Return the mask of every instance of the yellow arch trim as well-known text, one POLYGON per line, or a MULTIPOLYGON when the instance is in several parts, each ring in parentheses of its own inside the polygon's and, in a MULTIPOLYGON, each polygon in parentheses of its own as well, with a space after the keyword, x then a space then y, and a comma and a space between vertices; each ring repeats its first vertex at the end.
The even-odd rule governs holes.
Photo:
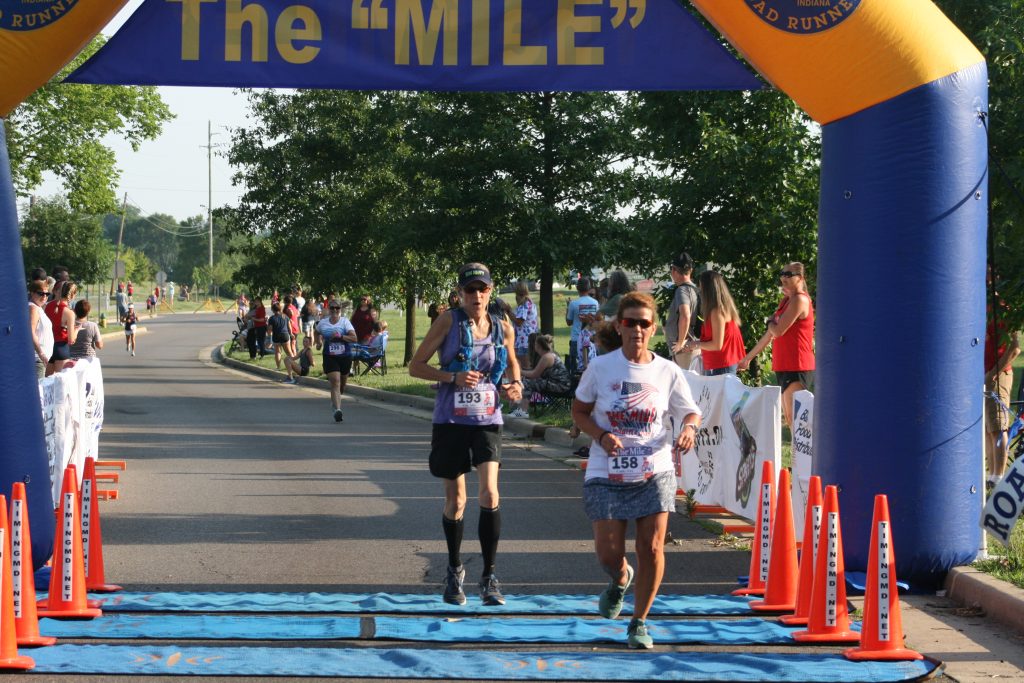
MULTIPOLYGON (((742 0, 690 0, 768 81, 791 96, 813 118, 821 123, 828 123, 855 113, 920 86, 985 61, 983 56, 952 22, 929 0, 864 0, 845 20, 829 29, 814 34, 793 34, 770 25, 742 0)), ((774 3, 767 0, 766 8, 774 3)))
MULTIPOLYGON (((0 72, 2 79, 0 90, 0 118, 6 118, 13 109, 64 67, 114 16, 128 0, 78 0, 61 15, 40 28, 22 31, 0 29, 0 72)), ((41 3, 37 9, 46 9, 47 3, 41 3)), ((26 4, 26 8, 32 9, 32 4, 26 4)))

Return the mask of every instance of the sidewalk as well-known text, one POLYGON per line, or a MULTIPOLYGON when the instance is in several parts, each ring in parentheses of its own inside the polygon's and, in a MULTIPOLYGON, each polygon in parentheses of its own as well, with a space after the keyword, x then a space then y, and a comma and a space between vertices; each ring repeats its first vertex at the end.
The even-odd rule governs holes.
MULTIPOLYGON (((970 567, 957 567, 947 577, 944 590, 935 595, 906 595, 901 597, 903 627, 907 646, 947 663, 945 675, 938 680, 966 683, 995 680, 1024 681, 1024 591, 970 567)), ((574 449, 589 443, 589 437, 570 439, 566 430, 536 423, 528 419, 505 417, 505 432, 538 442, 538 451, 548 457, 578 468, 581 461, 571 454, 574 449)), ((389 392, 348 384, 345 395, 363 400, 387 404, 421 414, 428 420, 433 407, 433 399, 389 392)), ((200 352, 200 357, 233 369, 277 381, 283 377, 283 373, 223 357, 219 345, 200 352)), ((326 383, 321 379, 299 378, 300 387, 328 391, 326 383)), ((851 602, 860 610, 862 597, 851 597, 851 602)))

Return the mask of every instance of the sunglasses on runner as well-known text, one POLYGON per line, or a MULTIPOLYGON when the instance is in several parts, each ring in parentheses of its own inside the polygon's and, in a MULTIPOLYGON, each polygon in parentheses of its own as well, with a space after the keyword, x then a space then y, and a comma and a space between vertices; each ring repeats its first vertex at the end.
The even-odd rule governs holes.
POLYGON ((468 293, 484 293, 490 290, 490 287, 484 286, 477 287, 464 287, 463 290, 468 293))
POLYGON ((654 323, 654 321, 645 319, 641 319, 625 317, 620 320, 621 324, 626 328, 638 327, 642 329, 649 329, 654 323))

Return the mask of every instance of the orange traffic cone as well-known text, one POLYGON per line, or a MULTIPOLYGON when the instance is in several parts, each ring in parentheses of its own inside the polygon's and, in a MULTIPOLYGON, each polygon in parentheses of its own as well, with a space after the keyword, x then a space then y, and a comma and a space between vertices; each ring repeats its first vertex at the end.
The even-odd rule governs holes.
POLYGON ((82 540, 86 573, 86 590, 93 592, 113 592, 122 590, 122 586, 105 583, 103 552, 102 547, 102 534, 96 483, 95 460, 91 457, 86 457, 81 498, 82 540))
POLYGON ((905 648, 898 595, 892 533, 886 495, 876 495, 875 499, 865 592, 861 645, 844 651, 845 658, 857 661, 866 660, 920 660, 924 657, 918 652, 905 648))
POLYGON ((758 523, 753 545, 747 587, 732 591, 732 595, 764 595, 768 573, 771 530, 775 512, 774 479, 774 473, 772 461, 764 461, 760 487, 758 523))
POLYGON ((763 600, 752 601, 749 606, 756 611, 791 611, 795 609, 799 577, 796 539, 792 507, 791 478, 789 469, 782 468, 779 475, 776 511, 771 537, 768 576, 763 600))
POLYGON ((102 615, 102 610, 88 606, 85 582, 85 572, 78 501, 77 474, 74 465, 69 465, 65 471, 62 486, 56 537, 57 548, 55 552, 49 587, 48 598, 37 605, 39 616, 73 618, 94 618, 102 615))
POLYGON ((808 500, 806 508, 802 550, 800 556, 798 589, 795 614, 780 617, 779 621, 787 625, 807 625, 809 616, 822 513, 822 493, 820 476, 812 476, 809 483, 808 500))
POLYGON ((6 669, 25 670, 32 669, 36 664, 31 657, 18 655, 16 626, 15 622, 10 539, 6 496, 0 494, 0 553, 2 557, 0 564, 0 631, 0 670, 6 669))
POLYGON ((841 529, 838 502, 837 486, 827 486, 825 492, 825 500, 818 544, 818 551, 807 630, 794 632, 793 637, 797 642, 859 642, 860 634, 851 630, 847 604, 841 529))
POLYGON ((26 490, 23 482, 15 482, 13 486, 10 515, 11 531, 13 590, 13 602, 18 646, 47 646, 56 644, 57 638, 40 636, 36 604, 36 596, 33 572, 33 562, 26 490))

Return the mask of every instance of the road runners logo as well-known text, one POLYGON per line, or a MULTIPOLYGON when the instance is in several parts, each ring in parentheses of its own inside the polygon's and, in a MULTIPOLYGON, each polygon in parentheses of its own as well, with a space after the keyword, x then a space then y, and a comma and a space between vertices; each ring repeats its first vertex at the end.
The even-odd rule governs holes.
POLYGON ((813 34, 832 28, 848 18, 860 4, 861 0, 743 0, 764 22, 777 28, 791 33, 804 34, 813 34))
POLYGON ((76 5, 78 0, 0 0, 0 29, 19 31, 30 31, 46 27, 60 19, 76 5))

